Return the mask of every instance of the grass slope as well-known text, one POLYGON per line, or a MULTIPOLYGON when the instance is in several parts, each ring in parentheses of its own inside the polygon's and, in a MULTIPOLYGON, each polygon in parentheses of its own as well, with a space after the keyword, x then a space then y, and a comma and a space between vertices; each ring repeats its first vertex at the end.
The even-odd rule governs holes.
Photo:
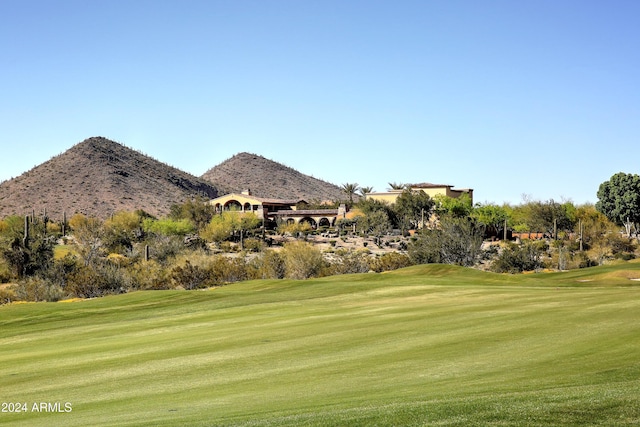
POLYGON ((79 302, 10 305, 0 309, 0 402, 27 402, 27 413, 0 413, 0 425, 71 426, 244 425, 248 426, 317 425, 496 425, 638 425, 640 421, 640 362, 637 357, 640 332, 640 288, 630 278, 640 277, 640 263, 570 273, 506 276, 447 266, 420 266, 389 273, 331 277, 319 280, 246 282, 209 291, 150 291, 79 302), (71 413, 33 412, 33 403, 72 403, 71 413))

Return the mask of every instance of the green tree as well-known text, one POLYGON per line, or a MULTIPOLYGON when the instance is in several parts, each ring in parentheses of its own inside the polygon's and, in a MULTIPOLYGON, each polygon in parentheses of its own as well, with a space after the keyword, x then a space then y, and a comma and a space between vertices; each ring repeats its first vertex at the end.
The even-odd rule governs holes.
POLYGON ((484 229, 468 218, 463 218, 448 216, 442 216, 438 227, 433 229, 423 229, 416 235, 416 239, 410 243, 408 251, 411 261, 417 264, 434 263, 454 264, 464 266, 473 266, 480 258, 484 229))
POLYGON ((210 241, 218 243, 223 241, 232 239, 237 235, 250 230, 254 230, 259 227, 262 222, 254 213, 243 213, 227 211, 213 217, 208 225, 201 233, 203 238, 210 241))
POLYGON ((639 226, 640 220, 640 175, 620 172, 613 175, 609 180, 602 183, 599 188, 597 193, 598 201, 596 204, 596 209, 612 221, 625 227, 627 235, 631 237, 631 228, 635 227, 636 232, 640 230, 639 226))
POLYGON ((577 220, 575 206, 570 202, 559 203, 550 198, 548 201, 536 201, 528 200, 522 205, 512 208, 509 216, 512 218, 514 230, 520 232, 540 232, 552 237, 557 237, 555 233, 562 232, 569 232, 573 230, 577 220))
POLYGON ((417 229, 422 227, 429 218, 435 204, 428 194, 421 190, 416 192, 409 189, 405 189, 396 200, 393 206, 398 222, 403 234, 408 228, 417 229))
POLYGON ((182 204, 176 204, 171 206, 170 211, 170 218, 175 220, 184 219, 190 220, 198 230, 206 227, 215 215, 215 208, 210 204, 208 199, 199 196, 195 198, 187 200, 182 204))
POLYGON ((463 194, 458 197, 450 197, 439 194, 439 195, 434 196, 435 208, 436 215, 447 215, 460 218, 469 216, 473 210, 473 206, 471 198, 468 194, 463 194))
POLYGON ((583 249, 589 249, 599 244, 604 242, 605 236, 614 232, 615 226, 614 222, 610 221, 605 215, 597 210, 593 204, 587 204, 577 208, 576 216, 580 222, 580 227, 576 230, 582 240, 583 249))
POLYGON ((501 238, 504 233, 505 223, 508 222, 509 216, 508 211, 504 206, 500 206, 493 204, 479 204, 475 206, 471 215, 477 222, 477 223, 485 226, 488 233, 494 233, 497 237, 501 238))
POLYGON ((381 237, 389 233, 392 229, 392 224, 387 213, 383 210, 375 210, 364 215, 358 218, 357 224, 356 226, 359 232, 365 235, 373 236, 379 239, 381 237))
POLYGON ((143 219, 138 213, 134 212, 121 211, 116 213, 104 222, 104 243, 109 253, 125 253, 133 248, 133 243, 143 238, 143 219))
POLYGON ((152 233, 157 235, 174 236, 184 236, 195 232, 196 230, 194 225, 190 220, 184 219, 173 219, 167 218, 158 220, 150 218, 148 218, 143 221, 143 228, 146 233, 152 233))

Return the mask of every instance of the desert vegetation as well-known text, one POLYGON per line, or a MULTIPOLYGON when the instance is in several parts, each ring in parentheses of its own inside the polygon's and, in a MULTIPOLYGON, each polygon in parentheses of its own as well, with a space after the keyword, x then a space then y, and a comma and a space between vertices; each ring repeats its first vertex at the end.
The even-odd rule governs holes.
POLYGON ((469 198, 430 197, 423 192, 404 191, 392 205, 365 198, 356 201, 357 184, 343 185, 350 209, 349 216, 337 221, 335 227, 313 228, 307 223, 279 224, 273 229, 265 230, 263 222, 252 213, 228 212, 216 214, 205 198, 192 198, 171 207, 169 215, 159 218, 140 210, 117 212, 105 220, 79 214, 53 222, 45 212, 24 217, 10 216, 0 221, 0 282, 5 283, 0 290, 0 300, 54 301, 73 297, 88 298, 148 289, 199 289, 254 279, 305 279, 341 274, 387 271, 412 265, 433 263, 458 265, 505 273, 583 268, 636 257, 637 245, 633 210, 608 212, 606 206, 616 205, 607 196, 628 200, 627 193, 638 191, 632 186, 617 194, 608 187, 621 187, 618 175, 605 184, 599 205, 575 205, 571 202, 525 200, 521 205, 472 204, 469 198))

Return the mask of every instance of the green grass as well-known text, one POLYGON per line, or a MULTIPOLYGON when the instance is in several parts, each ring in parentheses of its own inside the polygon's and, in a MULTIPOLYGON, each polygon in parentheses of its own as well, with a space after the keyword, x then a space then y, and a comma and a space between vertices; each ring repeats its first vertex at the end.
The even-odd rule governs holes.
POLYGON ((34 402, 71 402, 71 413, 0 413, 0 425, 69 426, 245 425, 250 426, 349 425, 525 426, 536 425, 636 425, 640 424, 640 282, 629 280, 640 276, 640 262, 562 273, 510 276, 447 266, 420 266, 389 273, 340 276, 308 281, 250 281, 208 291, 149 291, 70 303, 18 304, 0 308, 0 402, 26 402, 30 410, 34 402))

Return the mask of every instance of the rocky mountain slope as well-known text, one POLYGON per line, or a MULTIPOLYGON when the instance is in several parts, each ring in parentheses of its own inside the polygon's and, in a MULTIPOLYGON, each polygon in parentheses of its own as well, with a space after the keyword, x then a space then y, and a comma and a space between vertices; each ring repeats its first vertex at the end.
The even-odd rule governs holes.
POLYGON ((269 198, 295 199, 302 198, 309 202, 344 199, 345 195, 338 186, 304 174, 284 165, 255 154, 243 152, 238 154, 203 173, 202 178, 221 188, 226 188, 233 192, 240 192, 249 188, 254 196, 269 198))
POLYGON ((182 202, 188 198, 200 195, 212 198, 219 194, 218 187, 211 183, 168 165, 118 143, 102 137, 93 137, 79 143, 63 153, 50 159, 18 177, 0 184, 0 218, 14 214, 23 215, 34 210, 41 213, 45 208, 49 217, 53 219, 61 218, 64 210, 68 216, 78 213, 105 218, 117 211, 142 209, 152 215, 163 216, 168 213, 172 204, 182 202))

